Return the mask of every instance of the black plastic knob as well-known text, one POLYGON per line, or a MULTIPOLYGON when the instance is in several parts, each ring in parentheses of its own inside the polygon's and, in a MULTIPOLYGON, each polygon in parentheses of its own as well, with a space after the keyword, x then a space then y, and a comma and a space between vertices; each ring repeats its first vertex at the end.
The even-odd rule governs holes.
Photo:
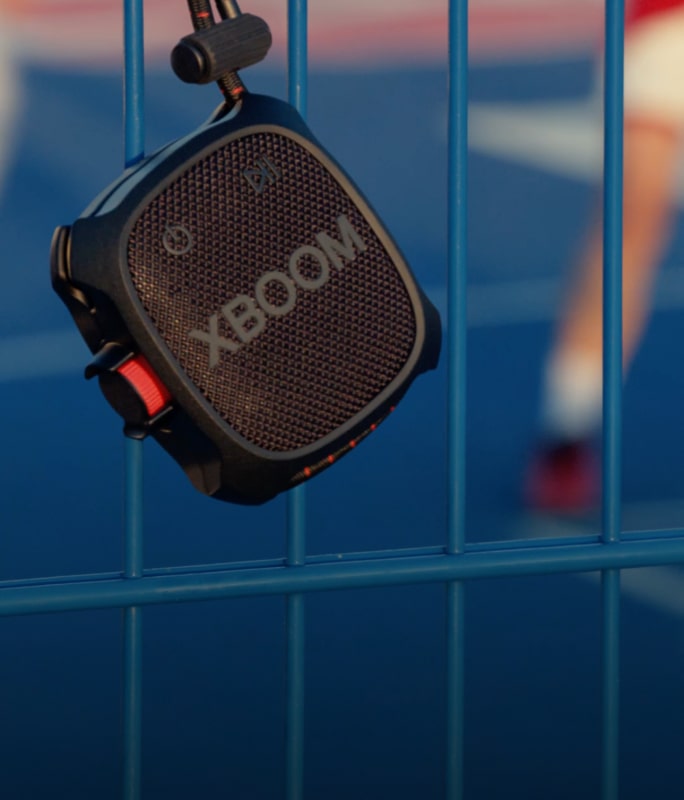
POLYGON ((176 75, 184 82, 198 84, 210 83, 230 73, 257 63, 264 59, 272 43, 272 37, 267 23, 259 17, 249 14, 243 14, 238 17, 224 20, 209 28, 183 37, 171 53, 171 64, 176 75))

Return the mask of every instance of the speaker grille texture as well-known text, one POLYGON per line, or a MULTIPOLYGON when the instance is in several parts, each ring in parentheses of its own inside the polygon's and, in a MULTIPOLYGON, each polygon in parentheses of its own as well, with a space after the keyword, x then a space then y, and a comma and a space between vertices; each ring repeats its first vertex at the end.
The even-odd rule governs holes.
POLYGON ((254 445, 272 452, 293 451, 316 442, 356 415, 395 378, 411 354, 416 336, 415 313, 403 281, 385 248, 340 184, 318 159, 297 141, 278 131, 253 131, 227 142, 186 170, 149 204, 134 225, 128 242, 129 273, 145 310, 187 375, 231 428, 254 445), (345 217, 363 246, 348 238, 346 248, 338 219, 345 217), (339 243, 338 249, 322 246, 321 232, 339 243), (264 281, 262 276, 274 271, 285 277, 264 281), (292 254, 296 252, 296 278, 289 269, 292 254), (258 312, 259 298, 269 312, 258 312), (222 309, 233 301, 228 317, 222 309))

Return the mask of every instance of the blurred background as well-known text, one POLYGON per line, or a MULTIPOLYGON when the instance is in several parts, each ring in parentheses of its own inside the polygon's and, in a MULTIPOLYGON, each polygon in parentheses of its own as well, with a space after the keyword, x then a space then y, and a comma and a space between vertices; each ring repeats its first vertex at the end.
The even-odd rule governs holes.
MULTIPOLYGON (((49 283, 49 246, 54 226, 70 223, 123 168, 121 4, 115 0, 4 0, 0 25, 0 221, 3 287, 0 297, 0 403, 4 460, 0 498, 0 581, 120 570, 124 445, 120 421, 81 373, 90 356, 49 283)), ((601 0, 472 0, 470 14, 469 350, 467 531, 472 542, 599 532, 599 512, 568 519, 531 515, 522 502, 523 477, 536 431, 540 375, 559 301, 600 185, 602 120, 593 80, 604 20, 601 0)), ((423 287, 446 318, 447 1, 443 0, 309 0, 310 81, 308 122, 315 134, 352 175, 393 233, 423 287)), ((600 785, 600 591, 595 575, 479 581, 467 589, 466 714, 466 797, 598 798, 600 785)), ((436 585, 315 595, 307 601, 307 798, 441 798, 444 756, 444 589, 436 585)), ((145 609, 144 798, 280 798, 284 769, 284 601, 280 597, 145 609)), ((0 619, 0 795, 9 799, 120 797, 120 611, 0 619)), ((352 455, 310 483, 308 551, 316 554, 441 544, 446 536, 446 379, 443 359, 439 370, 421 377, 390 420, 352 455)), ((681 796, 684 692, 678 667, 684 654, 684 576, 677 567, 628 571, 623 574, 622 783, 624 798, 681 796)), ((624 523, 627 530, 679 528, 684 514, 682 405, 684 385, 678 350, 684 329, 684 242, 680 225, 659 274, 653 319, 624 391, 624 523)), ((277 558, 284 553, 285 502, 282 498, 254 510, 225 505, 196 494, 175 464, 151 441, 145 445, 145 566, 156 567, 277 558)), ((148 152, 200 125, 219 101, 215 87, 187 87, 172 75, 167 54, 191 26, 182 0, 146 0, 146 136, 148 152)), ((286 1, 244 0, 243 9, 267 19, 275 42, 267 61, 243 74, 249 90, 286 97, 286 1)))

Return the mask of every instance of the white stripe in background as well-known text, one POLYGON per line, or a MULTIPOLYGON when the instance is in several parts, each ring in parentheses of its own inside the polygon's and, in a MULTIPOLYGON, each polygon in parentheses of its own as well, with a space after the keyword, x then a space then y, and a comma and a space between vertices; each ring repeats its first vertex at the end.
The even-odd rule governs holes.
MULTIPOLYGON (((620 577, 621 593, 626 597, 656 610, 673 616, 684 617, 684 574, 681 570, 671 567, 648 567, 622 570, 620 577)), ((600 573, 578 573, 575 577, 595 583, 600 581, 600 573)))
MULTIPOLYGON (((563 295, 564 285, 561 278, 537 278, 506 281, 487 284, 472 284, 468 290, 468 323, 471 328, 483 328, 552 321, 556 318, 559 304, 563 295)), ((653 305, 655 311, 679 310, 684 308, 684 267, 676 267, 664 271, 658 276, 653 305)), ((447 294, 445 286, 426 286, 426 292, 441 314, 443 324, 447 322, 447 294)))
MULTIPOLYGON (((588 182, 598 182, 602 172, 603 128, 600 98, 596 95, 570 102, 517 104, 517 105, 473 103, 469 111, 469 146, 473 151, 541 169, 546 172, 588 182)), ((678 186, 678 202, 684 206, 684 164, 680 164, 678 186)))
POLYGON ((469 113, 469 145, 474 151, 539 168, 550 173, 593 182, 600 176, 602 163, 602 124, 600 110, 592 98, 571 102, 518 104, 514 105, 472 103, 469 113))
POLYGON ((656 568, 645 568, 621 571, 621 585, 623 593, 634 599, 661 611, 677 616, 684 616, 684 575, 681 571, 671 567, 660 567, 656 568))
MULTIPOLYGON (((684 569, 676 566, 646 567, 622 570, 620 579, 622 595, 657 610, 675 616, 684 617, 684 569)), ((665 530, 676 525, 680 527, 684 521, 684 500, 623 503, 623 514, 626 530, 665 530)), ((599 522, 591 526, 568 518, 534 515, 524 517, 516 523, 514 534, 517 538, 538 539, 553 537, 563 538, 598 534, 599 522)), ((586 573, 571 573, 574 578, 595 583, 600 580, 600 572, 586 573)))

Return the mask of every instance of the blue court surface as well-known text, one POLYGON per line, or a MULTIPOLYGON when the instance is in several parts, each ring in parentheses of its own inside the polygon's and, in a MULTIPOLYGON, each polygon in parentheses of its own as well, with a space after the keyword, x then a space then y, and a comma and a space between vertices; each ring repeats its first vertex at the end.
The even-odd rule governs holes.
MULTIPOLYGON (((120 75, 25 67, 24 106, 0 204, 4 279, 0 303, 0 372, 4 462, 0 500, 0 580, 120 571, 122 542, 123 444, 120 421, 81 372, 89 356, 49 284, 48 253, 53 227, 70 222, 122 168, 120 75)), ((482 64, 472 69, 467 524, 470 542, 598 533, 599 513, 578 520, 530 515, 520 499, 524 470, 534 437, 541 370, 564 281, 591 210, 600 172, 600 122, 591 103, 591 64, 578 60, 482 64)), ((600 797, 600 590, 595 574, 473 581, 466 588, 466 797, 472 800, 600 797)), ((444 766, 444 586, 434 585, 313 594, 307 598, 305 797, 333 799, 442 798, 444 766)), ((284 697, 284 600, 271 597, 146 608, 144 616, 143 797, 262 800, 283 797, 284 697)), ((0 795, 8 800, 121 797, 120 610, 0 619, 0 795)), ((390 228, 429 295, 446 312, 446 72, 441 66, 316 71, 311 76, 308 119, 313 130, 354 177, 390 228)), ((445 363, 419 380, 392 416, 361 448, 309 484, 307 549, 310 555, 444 544, 446 518, 445 363)), ((684 682, 684 573, 679 567, 627 570, 622 576, 621 799, 680 798, 684 781, 684 682)), ((684 238, 679 233, 665 257, 648 332, 625 389, 624 522, 626 529, 681 528, 684 517, 684 380, 680 352, 684 331, 684 238)), ((145 444, 146 568, 282 558, 285 544, 285 500, 256 509, 225 505, 198 495, 154 441, 145 444)), ((147 77, 148 151, 202 123, 217 100, 214 88, 189 90, 160 68, 147 77)), ((285 95, 284 75, 272 67, 257 67, 247 80, 251 89, 285 95)))

